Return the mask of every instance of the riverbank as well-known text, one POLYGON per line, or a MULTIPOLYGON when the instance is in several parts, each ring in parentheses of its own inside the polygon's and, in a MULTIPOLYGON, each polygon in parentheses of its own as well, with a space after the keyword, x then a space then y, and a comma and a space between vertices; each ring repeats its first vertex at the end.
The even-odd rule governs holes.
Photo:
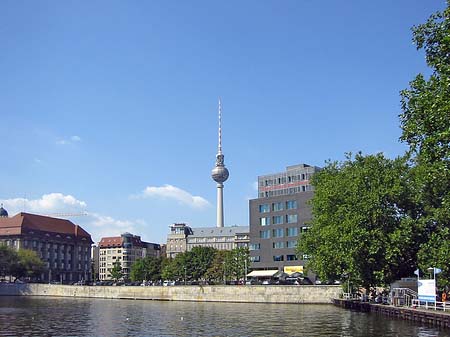
POLYGON ((117 299, 137 299, 146 300, 179 301, 222 302, 261 303, 306 304, 333 304, 333 298, 338 298, 342 291, 340 286, 329 286, 321 285, 309 286, 305 285, 299 286, 272 286, 268 285, 242 286, 172 286, 168 287, 158 286, 143 287, 139 286, 79 286, 44 284, 28 284, 0 283, 0 296, 49 296, 72 297, 117 299))
POLYGON ((400 307, 388 305, 376 304, 352 300, 334 299, 333 303, 337 306, 347 309, 370 313, 374 313, 396 318, 416 322, 433 325, 442 328, 450 329, 450 313, 434 311, 435 310, 418 309, 407 307, 400 307))

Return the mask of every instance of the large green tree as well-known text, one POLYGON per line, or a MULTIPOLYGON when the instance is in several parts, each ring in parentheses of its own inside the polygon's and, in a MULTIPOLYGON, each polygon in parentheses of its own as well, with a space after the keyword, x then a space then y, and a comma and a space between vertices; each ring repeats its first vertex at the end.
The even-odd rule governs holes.
POLYGON ((428 78, 420 74, 410 83, 410 87, 401 92, 403 112, 400 116, 402 132, 401 140, 407 143, 410 149, 409 154, 414 165, 419 187, 417 194, 423 211, 417 223, 428 232, 429 238, 421 247, 419 255, 419 266, 423 270, 429 267, 438 267, 444 271, 440 276, 441 284, 448 284, 450 280, 450 268, 448 264, 448 253, 450 249, 450 105, 450 0, 446 9, 440 13, 433 14, 426 23, 413 28, 413 41, 419 49, 425 50, 426 62, 433 72, 428 78))
POLYGON ((11 275, 15 277, 16 279, 24 277, 28 277, 32 278, 33 277, 38 276, 43 272, 45 268, 45 264, 40 258, 35 251, 26 249, 22 249, 17 252, 18 259, 17 263, 13 264, 11 272, 11 275))
POLYGON ((0 245, 0 276, 5 277, 3 276, 8 276, 12 274, 12 270, 18 263, 19 259, 16 251, 13 249, 5 245, 1 244, 0 245))
POLYGON ((368 287, 387 283, 399 277, 412 275, 415 265, 417 251, 415 243, 421 239, 421 232, 416 230, 413 219, 416 215, 413 206, 414 187, 406 159, 400 158, 393 160, 387 159, 381 154, 365 156, 359 153, 353 159, 349 154, 343 163, 329 162, 324 169, 314 175, 312 182, 315 192, 312 202, 313 219, 311 229, 307 232, 299 236, 297 251, 299 255, 306 254, 311 256, 308 267, 317 273, 322 280, 346 280, 349 276, 352 284, 368 287))
POLYGON ((161 259, 152 256, 148 256, 142 259, 139 259, 133 263, 130 273, 131 280, 136 281, 150 280, 155 281, 159 280, 161 277, 161 259))

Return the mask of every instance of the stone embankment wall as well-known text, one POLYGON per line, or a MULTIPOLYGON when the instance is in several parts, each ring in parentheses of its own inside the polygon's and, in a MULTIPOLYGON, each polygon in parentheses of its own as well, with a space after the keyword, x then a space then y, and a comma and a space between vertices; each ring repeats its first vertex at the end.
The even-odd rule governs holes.
POLYGON ((305 285, 299 286, 273 286, 267 285, 247 286, 171 286, 167 287, 159 286, 142 287, 138 286, 77 286, 45 284, 12 284, 0 283, 0 296, 52 296, 121 299, 135 299, 181 301, 226 302, 260 303, 325 304, 331 304, 334 298, 338 298, 342 291, 340 286, 327 286, 323 285, 309 286, 305 285))

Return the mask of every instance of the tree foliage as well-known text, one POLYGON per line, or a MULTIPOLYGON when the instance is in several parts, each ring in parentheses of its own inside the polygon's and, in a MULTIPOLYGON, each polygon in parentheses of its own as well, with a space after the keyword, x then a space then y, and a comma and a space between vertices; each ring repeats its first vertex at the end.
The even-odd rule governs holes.
POLYGON ((119 280, 124 276, 121 265, 122 264, 118 261, 117 261, 113 263, 113 266, 110 272, 111 278, 117 282, 119 280))
POLYGON ((320 278, 326 280, 344 280, 348 275, 353 283, 367 287, 387 283, 399 277, 411 275, 414 269, 417 252, 414 243, 420 239, 420 233, 414 229, 413 215, 409 207, 412 203, 413 192, 409 188, 408 166, 405 159, 401 158, 394 160, 387 159, 382 154, 365 156, 359 153, 353 159, 349 154, 343 163, 331 162, 322 170, 314 175, 312 182, 315 188, 315 192, 312 202, 313 221, 311 229, 306 233, 300 235, 297 249, 299 255, 305 253, 311 256, 308 267, 318 273, 320 278))
POLYGON ((236 280, 244 277, 245 269, 245 260, 247 260, 247 267, 249 264, 249 254, 247 249, 237 248, 230 251, 220 251, 211 247, 196 246, 190 251, 178 254, 174 259, 168 259, 161 271, 164 279, 176 280, 199 281, 222 282, 225 274, 226 280, 236 280))
POLYGON ((41 260, 35 251, 24 249, 17 251, 9 247, 4 245, 0 245, 0 276, 12 276, 16 278, 16 279, 24 277, 32 277, 37 276, 44 271, 45 267, 45 263, 41 260))
POLYGON ((423 211, 418 222, 428 233, 429 241, 422 245, 419 255, 419 265, 423 270, 431 266, 441 268, 443 272, 440 277, 442 284, 450 282, 450 272, 446 266, 445 258, 450 250, 449 230, 450 226, 450 0, 444 12, 433 14, 426 23, 413 28, 413 41, 419 49, 424 49, 426 56, 426 62, 433 72, 427 80, 424 75, 420 74, 410 83, 410 87, 401 92, 403 112, 400 116, 402 132, 401 140, 407 143, 410 149, 410 156, 415 165, 414 170, 416 174, 419 188, 417 192, 423 211))
POLYGON ((151 256, 146 257, 138 260, 134 262, 131 268, 130 275, 132 281, 138 281, 149 280, 156 281, 161 279, 161 265, 162 259, 151 256))
POLYGON ((18 256, 16 251, 12 249, 5 245, 0 244, 0 276, 8 276, 12 274, 12 269, 18 262, 18 256))
POLYGON ((18 258, 18 263, 14 264, 11 273, 11 275, 17 278, 28 277, 32 277, 40 275, 45 269, 45 264, 40 258, 35 251, 26 249, 22 249, 17 252, 18 258))

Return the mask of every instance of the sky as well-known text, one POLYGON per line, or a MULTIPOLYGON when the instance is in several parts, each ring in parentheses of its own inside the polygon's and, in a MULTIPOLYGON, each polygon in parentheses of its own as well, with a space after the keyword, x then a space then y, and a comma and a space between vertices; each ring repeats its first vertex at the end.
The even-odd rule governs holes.
POLYGON ((41 214, 68 213, 82 215, 68 218, 87 230, 97 243, 101 237, 131 232, 146 241, 164 243, 172 223, 184 222, 194 227, 216 226, 216 183, 210 178, 217 152, 218 98, 222 100, 223 153, 230 176, 224 187, 225 225, 249 225, 248 200, 257 197, 256 182, 259 175, 281 172, 288 166, 303 163, 324 167, 326 160, 343 160, 346 152, 383 153, 390 159, 402 154, 406 148, 399 140, 400 93, 418 73, 429 74, 423 51, 417 51, 412 42, 411 26, 425 22, 432 13, 445 8, 445 0, 314 1, 310 0, 186 1, 43 1, 2 0, 0 4, 0 200, 11 216, 22 211, 41 214))

